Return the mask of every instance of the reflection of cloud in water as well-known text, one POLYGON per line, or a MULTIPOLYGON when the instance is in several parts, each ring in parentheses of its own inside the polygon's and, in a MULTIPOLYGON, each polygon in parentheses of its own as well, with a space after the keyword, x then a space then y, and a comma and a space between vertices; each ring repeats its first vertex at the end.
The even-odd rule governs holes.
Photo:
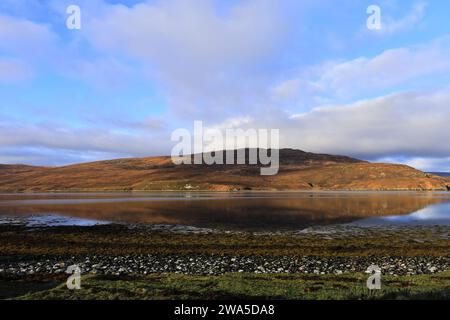
POLYGON ((28 227, 51 226, 90 226, 104 224, 108 224, 108 222, 104 222, 95 220, 84 219, 54 215, 45 215, 41 216, 34 216, 24 217, 23 221, 28 227))
POLYGON ((372 225, 401 224, 416 225, 443 225, 450 226, 450 203, 444 203, 442 204, 435 204, 417 211, 409 215, 397 216, 377 217, 373 217, 357 221, 350 224, 355 225, 369 226, 372 225))

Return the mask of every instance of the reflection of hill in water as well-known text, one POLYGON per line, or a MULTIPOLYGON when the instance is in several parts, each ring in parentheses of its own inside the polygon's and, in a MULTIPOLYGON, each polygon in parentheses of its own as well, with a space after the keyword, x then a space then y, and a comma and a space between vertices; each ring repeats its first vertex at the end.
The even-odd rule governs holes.
POLYGON ((69 199, 68 203, 25 202, 10 201, 5 205, 5 196, 0 199, 0 214, 56 214, 80 218, 119 222, 159 224, 177 224, 204 227, 245 230, 293 230, 313 225, 320 225, 349 222, 370 217, 377 217, 409 214, 436 203, 449 202, 450 198, 442 195, 422 193, 374 193, 352 194, 329 194, 325 193, 309 194, 305 193, 277 194, 255 194, 245 198, 234 195, 221 195, 217 198, 211 199, 207 197, 186 199, 182 198, 170 199, 162 199, 147 201, 145 199, 133 198, 129 201, 114 198, 106 199, 101 203, 96 202, 86 203, 81 200, 70 201, 70 196, 62 199, 69 199))

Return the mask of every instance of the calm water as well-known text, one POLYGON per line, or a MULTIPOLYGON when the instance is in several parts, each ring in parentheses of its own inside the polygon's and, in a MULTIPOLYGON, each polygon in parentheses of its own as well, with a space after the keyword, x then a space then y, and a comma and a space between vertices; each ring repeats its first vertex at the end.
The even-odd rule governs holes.
POLYGON ((450 192, 425 193, 405 192, 322 192, 315 193, 303 192, 284 192, 210 193, 203 192, 169 193, 85 193, 69 194, 64 193, 52 194, 0 194, 0 224, 11 224, 24 223, 30 226, 47 225, 91 225, 114 222, 183 225, 206 228, 215 228, 233 230, 295 230, 313 226, 333 224, 355 224, 365 226, 393 224, 420 225, 441 225, 450 226, 450 192))

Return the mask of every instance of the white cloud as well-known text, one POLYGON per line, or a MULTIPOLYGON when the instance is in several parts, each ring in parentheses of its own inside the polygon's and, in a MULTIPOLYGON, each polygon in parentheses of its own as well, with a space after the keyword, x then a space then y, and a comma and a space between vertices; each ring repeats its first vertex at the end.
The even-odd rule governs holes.
POLYGON ((111 49, 120 50, 153 63, 158 63, 164 71, 171 71, 180 66, 183 70, 193 64, 202 71, 206 71, 227 65, 232 66, 240 65, 251 62, 264 56, 273 45, 270 40, 281 32, 279 28, 281 22, 276 9, 276 2, 267 0, 259 1, 246 1, 239 5, 234 6, 227 15, 219 14, 212 1, 204 0, 191 1, 187 0, 159 1, 155 4, 141 3, 130 8, 125 6, 119 5, 109 7, 104 16, 91 22, 90 27, 91 39, 96 46, 107 50, 111 49))
POLYGON ((250 0, 234 3, 226 10, 219 10, 216 2, 208 0, 171 0, 141 3, 131 7, 116 5, 106 7, 102 15, 85 23, 85 31, 93 46, 104 52, 122 54, 133 57, 140 62, 152 77, 157 79, 168 98, 169 107, 188 117, 226 113, 231 107, 235 113, 250 106, 258 96, 258 91, 264 88, 260 80, 268 59, 278 47, 279 42, 286 36, 283 17, 279 3, 273 0, 250 0))
POLYGON ((50 52, 54 50, 57 37, 50 31, 49 27, 26 20, 11 17, 0 14, 0 52, 3 54, 0 57, 0 80, 4 83, 16 83, 31 78, 36 73, 37 65, 44 60, 46 60, 50 52))
POLYGON ((428 5, 426 2, 421 2, 413 5, 410 11, 403 17, 399 19, 394 19, 387 16, 382 18, 382 24, 381 28, 378 32, 384 35, 389 35, 410 30, 417 26, 424 18, 426 9, 428 5))
POLYGON ((446 124, 450 116, 450 88, 436 92, 411 92, 395 94, 370 100, 364 100, 348 105, 317 108, 307 113, 297 116, 293 116, 285 139, 285 143, 312 151, 329 152, 340 154, 350 154, 372 159, 387 156, 402 155, 406 157, 450 157, 450 141, 444 137, 450 136, 450 127, 446 124))
POLYGON ((301 79, 295 78, 297 79, 290 79, 276 85, 270 89, 272 98, 276 101, 289 101, 295 98, 298 98, 299 93, 302 86, 310 86, 310 83, 301 79))
MULTIPOLYGON (((87 57, 84 40, 82 34, 73 34, 73 38, 64 40, 47 25, 38 23, 18 17, 0 15, 0 52, 6 56, 0 58, 0 80, 15 82, 29 78, 34 75, 54 73, 60 76, 79 80, 100 89, 114 90, 130 82, 131 76, 140 76, 123 60, 107 55, 98 55, 94 58, 87 57)), ((61 14, 61 27, 65 28, 64 20, 66 16, 65 9, 61 14)), ((98 1, 90 4, 94 8, 103 8, 98 1)), ((62 9, 60 1, 58 9, 62 9)))
POLYGON ((31 21, 7 16, 0 14, 0 49, 3 51, 16 56, 29 58, 29 59, 48 54, 49 48, 52 48, 57 38, 51 31, 48 26, 35 23, 31 21))
POLYGON ((415 168, 428 172, 450 172, 450 157, 438 158, 426 158, 420 157, 418 158, 413 158, 405 160, 404 159, 404 163, 415 168))
POLYGON ((0 123, 0 149, 28 150, 29 149, 36 150, 40 149, 58 151, 63 153, 70 152, 75 153, 98 154, 102 155, 106 154, 118 156, 138 155, 143 156, 149 155, 166 154, 170 146, 170 135, 164 131, 157 132, 149 130, 146 133, 143 129, 137 132, 126 132, 110 129, 84 128, 59 127, 53 124, 43 125, 38 125, 14 123, 0 123))
POLYGON ((277 97, 297 97, 301 95, 303 99, 313 96, 317 101, 317 97, 340 99, 350 99, 368 95, 373 95, 388 89, 394 91, 395 88, 418 80, 423 81, 428 78, 445 75, 450 72, 450 38, 447 36, 428 43, 415 46, 387 50, 371 58, 362 57, 342 62, 327 62, 320 66, 313 68, 303 77, 289 79, 275 86, 274 92, 277 97))

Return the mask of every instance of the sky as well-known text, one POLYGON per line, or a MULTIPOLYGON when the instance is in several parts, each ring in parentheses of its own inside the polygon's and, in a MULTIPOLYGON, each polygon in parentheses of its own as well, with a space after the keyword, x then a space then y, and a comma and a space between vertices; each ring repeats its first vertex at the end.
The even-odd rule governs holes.
POLYGON ((0 163, 20 163, 36 165, 58 165, 115 158, 169 155, 175 143, 169 138, 176 128, 192 128, 195 120, 202 120, 205 126, 213 128, 279 128, 281 146, 316 152, 347 155, 371 161, 404 163, 426 171, 450 171, 450 2, 445 0, 370 0, 229 0, 139 0, 132 1, 82 0, 1 0, 0 5, 0 163), (69 30, 66 25, 68 5, 78 5, 81 10, 81 29, 69 30), (366 24, 369 5, 377 5, 381 11, 381 30, 370 30, 366 24))

